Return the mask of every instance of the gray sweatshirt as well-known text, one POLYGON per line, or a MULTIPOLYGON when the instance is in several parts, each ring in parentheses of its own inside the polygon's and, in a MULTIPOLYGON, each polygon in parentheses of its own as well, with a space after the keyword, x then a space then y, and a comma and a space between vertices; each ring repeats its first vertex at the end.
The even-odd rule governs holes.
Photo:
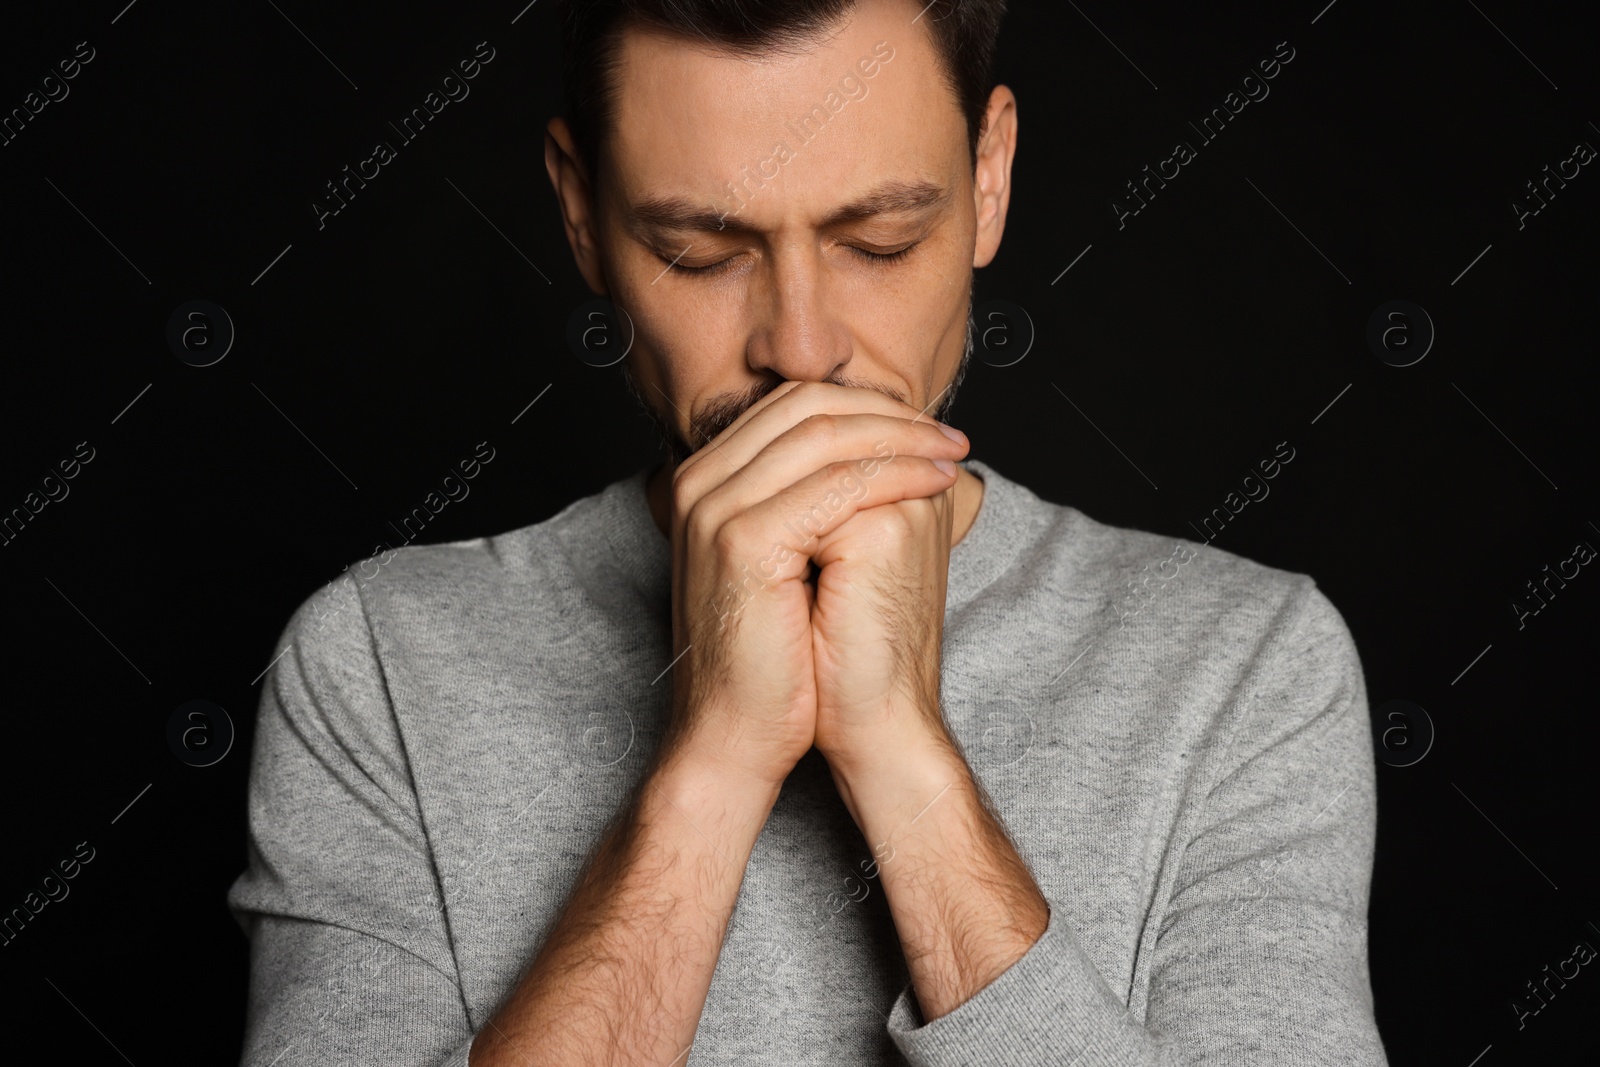
MULTIPOLYGON (((753 850, 687 1065, 877 1064, 1096 1067, 1164 1064, 1385 1065, 1368 979, 1367 914, 1376 824, 1374 765, 1363 670, 1344 619, 1308 576, 1260 565, 1210 545, 1105 525, 968 460, 987 488, 975 524, 951 552, 942 661, 943 714, 1050 904, 1048 929, 1018 962, 954 1010, 928 1024, 920 1014, 872 855, 815 749, 794 768, 753 850)), ((487 538, 383 552, 303 603, 289 620, 261 696, 248 785, 249 863, 226 898, 252 946, 243 1064, 464 1067, 470 1044, 543 944, 586 859, 655 750, 670 708, 670 545, 650 517, 643 469, 539 523, 487 538)), ((556 1062, 528 1048, 532 1067, 556 1062)))

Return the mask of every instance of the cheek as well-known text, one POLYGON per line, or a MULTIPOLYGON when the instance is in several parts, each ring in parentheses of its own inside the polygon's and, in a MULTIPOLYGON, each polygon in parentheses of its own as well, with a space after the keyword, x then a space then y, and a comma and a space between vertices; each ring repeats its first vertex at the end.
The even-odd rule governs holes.
POLYGON ((668 274, 651 283, 663 265, 651 257, 651 264, 626 279, 613 277, 613 300, 625 310, 634 327, 634 342, 629 358, 642 385, 658 404, 661 398, 648 383, 658 381, 680 407, 686 407, 679 396, 692 396, 708 389, 715 391, 728 375, 728 367, 743 360, 746 330, 737 309, 743 301, 737 290, 725 290, 668 274))
POLYGON ((969 253, 964 257, 942 241, 940 247, 917 250, 892 281, 881 282, 864 293, 858 310, 859 336, 898 363, 905 362, 906 366, 896 368, 911 381, 922 381, 928 372, 915 373, 916 366, 926 367, 931 359, 942 370, 945 363, 959 360, 965 348, 972 277, 969 253))

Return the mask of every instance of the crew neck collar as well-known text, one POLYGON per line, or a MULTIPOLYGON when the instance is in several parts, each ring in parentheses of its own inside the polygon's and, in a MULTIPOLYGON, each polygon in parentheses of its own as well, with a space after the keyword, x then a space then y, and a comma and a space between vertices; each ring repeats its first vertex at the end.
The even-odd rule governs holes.
MULTIPOLYGON (((946 613, 960 609, 1009 567, 1030 535, 1037 534, 1028 513, 1041 502, 1029 489, 1005 477, 982 460, 968 459, 959 464, 985 483, 979 510, 965 536, 952 547, 946 590, 946 613)), ((647 483, 654 468, 652 464, 610 485, 600 493, 604 527, 616 560, 647 599, 664 606, 670 596, 671 562, 669 540, 656 525, 647 498, 647 483)))

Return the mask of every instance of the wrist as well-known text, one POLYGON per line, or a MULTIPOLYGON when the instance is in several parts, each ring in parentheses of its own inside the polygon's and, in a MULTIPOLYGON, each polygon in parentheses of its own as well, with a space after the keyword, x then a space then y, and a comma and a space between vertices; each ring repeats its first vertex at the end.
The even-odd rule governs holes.
POLYGON ((676 775, 714 779, 747 796, 772 795, 773 801, 801 756, 814 740, 809 729, 802 737, 799 727, 780 724, 776 728, 758 729, 745 711, 715 697, 699 702, 674 702, 671 719, 651 761, 651 773, 662 769, 676 775))
POLYGON ((819 730, 816 746, 828 763, 836 780, 852 788, 878 780, 889 780, 951 765, 965 768, 966 762, 937 710, 931 713, 915 708, 894 707, 869 716, 873 724, 826 736, 819 730))
POLYGON ((646 774, 646 794, 655 794, 689 811, 711 806, 733 813, 744 813, 763 822, 777 801, 782 784, 740 768, 730 766, 699 749, 685 746, 660 754, 646 774))
POLYGON ((838 794, 860 829, 874 846, 914 826, 932 805, 950 801, 950 792, 969 788, 972 775, 964 759, 952 745, 933 738, 920 743, 881 748, 875 758, 838 759, 827 757, 838 794))

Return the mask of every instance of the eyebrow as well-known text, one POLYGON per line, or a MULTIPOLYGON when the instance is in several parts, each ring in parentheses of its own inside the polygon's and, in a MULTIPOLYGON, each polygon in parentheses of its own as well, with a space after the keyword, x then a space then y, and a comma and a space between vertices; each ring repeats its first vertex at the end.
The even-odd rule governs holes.
MULTIPOLYGON (((760 229, 749 222, 735 218, 735 211, 719 212, 705 207, 703 203, 677 196, 663 195, 647 197, 629 207, 629 227, 637 236, 645 228, 754 234, 760 229)), ((884 214, 923 212, 943 204, 950 199, 950 192, 938 184, 920 179, 891 179, 879 184, 865 194, 834 210, 821 221, 820 228, 827 228, 884 214)))

